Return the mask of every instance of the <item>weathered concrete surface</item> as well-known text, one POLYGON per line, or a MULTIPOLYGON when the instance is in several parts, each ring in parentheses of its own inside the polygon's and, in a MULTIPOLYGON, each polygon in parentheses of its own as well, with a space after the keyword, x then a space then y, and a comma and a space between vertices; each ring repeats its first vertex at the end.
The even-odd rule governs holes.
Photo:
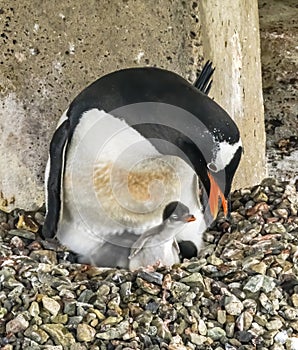
POLYGON ((28 209, 40 206, 44 202, 43 177, 49 141, 60 116, 74 97, 87 85, 105 73, 129 66, 154 65, 172 70, 191 80, 195 78, 196 72, 203 61, 203 48, 205 59, 212 59, 217 67, 213 87, 213 97, 229 111, 241 128, 244 139, 245 155, 236 183, 237 187, 258 182, 264 174, 263 120, 260 79, 259 46, 256 0, 248 3, 255 5, 250 10, 243 7, 240 0, 232 4, 227 0, 219 7, 215 0, 186 2, 178 0, 140 1, 129 0, 101 1, 91 0, 86 3, 72 0, 40 2, 36 0, 12 1, 2 0, 0 7, 1 42, 0 59, 1 68, 0 77, 0 171, 1 187, 0 208, 8 210, 16 206, 28 209), (212 39, 211 33, 217 34, 217 39, 212 39), (258 144, 258 151, 253 150, 258 144), (247 31, 250 26, 253 30, 247 31))
POLYGON ((222 106, 227 110, 240 128, 244 147, 244 154, 234 182, 235 188, 256 184, 266 176, 265 138, 261 72, 259 28, 258 15, 258 1, 224 0, 219 3, 217 0, 201 0, 200 5, 200 14, 202 22, 201 30, 204 57, 209 56, 216 66, 214 77, 214 84, 210 95, 222 106))
POLYGON ((192 7, 178 0, 142 1, 125 0, 121 1, 101 1, 91 0, 87 2, 73 1, 48 1, 42 2, 35 0, 15 1, 5 0, 0 3, 0 38, 1 42, 0 59, 1 64, 0 83, 0 148, 0 173, 2 198, 0 208, 9 209, 16 206, 24 208, 39 206, 44 202, 43 177, 47 156, 49 141, 59 118, 73 98, 87 85, 102 75, 120 68, 141 65, 154 65, 172 70, 189 78, 195 75, 199 47, 196 37, 198 30, 198 24, 192 7))
POLYGON ((298 177, 298 92, 298 48, 297 44, 298 32, 297 20, 298 16, 297 0, 285 0, 281 1, 275 0, 268 1, 264 0, 259 0, 259 6, 260 22, 263 82, 263 90, 265 110, 265 121, 267 140, 267 145, 268 171, 270 176, 276 177, 282 180, 289 180, 294 182, 298 177))

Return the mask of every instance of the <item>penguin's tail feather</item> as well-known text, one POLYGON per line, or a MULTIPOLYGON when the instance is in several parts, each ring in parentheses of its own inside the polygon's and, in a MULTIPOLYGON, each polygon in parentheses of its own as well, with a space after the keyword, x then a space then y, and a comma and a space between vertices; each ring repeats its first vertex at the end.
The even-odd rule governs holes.
POLYGON ((211 88, 213 80, 211 78, 215 69, 212 65, 212 62, 208 60, 205 64, 201 72, 198 77, 194 83, 194 86, 199 90, 205 94, 208 95, 209 92, 211 88))

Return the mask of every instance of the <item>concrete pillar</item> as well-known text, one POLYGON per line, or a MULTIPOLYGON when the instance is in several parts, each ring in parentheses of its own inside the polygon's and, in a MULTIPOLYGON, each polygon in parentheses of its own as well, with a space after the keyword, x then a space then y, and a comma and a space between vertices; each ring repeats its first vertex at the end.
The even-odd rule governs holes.
POLYGON ((258 8, 257 0, 246 1, 240 0, 221 0, 200 0, 198 9, 201 21, 201 34, 203 49, 203 56, 213 61, 216 68, 213 79, 214 83, 210 94, 231 116, 236 122, 240 130, 244 148, 244 153, 234 181, 234 188, 253 185, 258 183, 266 176, 265 137, 264 114, 262 92, 260 44, 258 8))
POLYGON ((0 29, 1 35, 0 66, 0 209, 10 210, 15 207, 34 209, 44 203, 43 180, 49 142, 59 117, 76 95, 87 85, 102 75, 117 69, 134 66, 154 65, 175 71, 190 80, 194 80, 198 66, 203 62, 203 50, 205 59, 212 59, 217 67, 213 87, 213 97, 232 114, 242 130, 246 151, 236 186, 251 184, 259 181, 264 173, 263 117, 260 84, 259 42, 256 1, 250 1, 251 8, 242 5, 240 0, 235 0, 232 5, 228 0, 218 2, 211 0, 194 1, 166 0, 151 1, 143 0, 101 1, 91 0, 86 3, 74 0, 41 2, 36 0, 11 1, 2 0, 0 11, 0 29), (257 152, 252 149, 259 144, 257 152))

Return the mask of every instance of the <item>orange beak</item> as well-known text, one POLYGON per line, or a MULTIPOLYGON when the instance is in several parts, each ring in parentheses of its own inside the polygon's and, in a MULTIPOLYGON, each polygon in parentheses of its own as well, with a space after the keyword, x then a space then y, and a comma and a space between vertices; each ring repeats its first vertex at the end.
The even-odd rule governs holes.
POLYGON ((192 222, 196 220, 196 217, 195 216, 190 214, 191 215, 189 215, 185 218, 185 222, 192 222))
POLYGON ((228 212, 228 203, 223 193, 212 175, 208 172, 208 176, 210 181, 210 187, 209 204, 211 213, 214 219, 216 219, 219 209, 219 204, 218 206, 219 199, 220 197, 225 216, 227 216, 228 212))

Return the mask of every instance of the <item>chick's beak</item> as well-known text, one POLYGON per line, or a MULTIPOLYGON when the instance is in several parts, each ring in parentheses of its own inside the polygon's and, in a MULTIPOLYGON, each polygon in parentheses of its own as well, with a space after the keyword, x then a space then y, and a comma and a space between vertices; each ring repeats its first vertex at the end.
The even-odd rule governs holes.
POLYGON ((196 220, 196 217, 194 215, 190 214, 191 215, 187 215, 185 218, 185 222, 192 222, 196 220))
POLYGON ((221 200, 224 214, 227 218, 228 212, 228 202, 219 186, 213 176, 208 172, 208 176, 210 181, 209 205, 211 213, 214 219, 216 219, 219 209, 219 197, 221 200))

